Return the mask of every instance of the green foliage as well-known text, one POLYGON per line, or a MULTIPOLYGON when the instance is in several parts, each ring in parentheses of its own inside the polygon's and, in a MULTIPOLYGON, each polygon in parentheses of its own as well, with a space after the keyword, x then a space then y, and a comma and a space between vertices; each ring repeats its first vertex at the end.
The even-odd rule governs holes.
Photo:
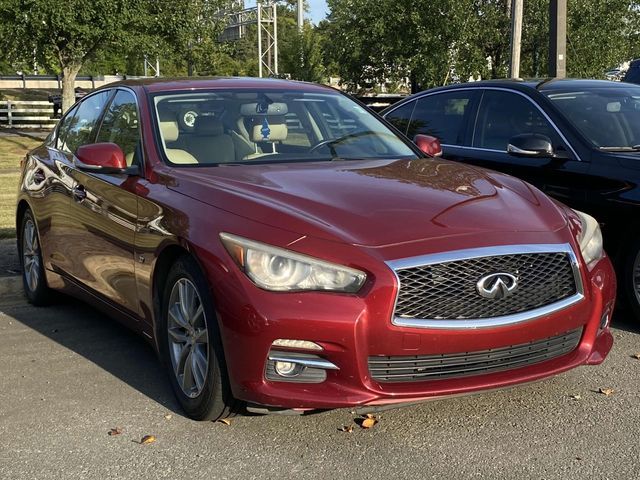
MULTIPOLYGON (((405 0, 401 2, 390 0, 328 0, 331 13, 328 22, 320 27, 331 41, 325 45, 325 64, 333 65, 346 84, 352 87, 368 87, 375 83, 396 82, 409 78, 424 88, 480 75, 484 78, 503 78, 507 76, 510 51, 510 0, 405 0)), ((640 9, 637 2, 628 0, 570 0, 569 4, 568 25, 567 67, 569 76, 601 78, 606 69, 640 55, 638 39, 640 9)), ((521 60, 521 77, 543 77, 547 75, 549 0, 525 0, 521 60)))
POLYGON ((291 32, 291 40, 282 47, 280 53, 280 72, 286 74, 290 75, 292 79, 313 82, 321 82, 324 80, 326 71, 323 64, 323 56, 322 45, 320 36, 311 25, 305 24, 302 32, 291 32))

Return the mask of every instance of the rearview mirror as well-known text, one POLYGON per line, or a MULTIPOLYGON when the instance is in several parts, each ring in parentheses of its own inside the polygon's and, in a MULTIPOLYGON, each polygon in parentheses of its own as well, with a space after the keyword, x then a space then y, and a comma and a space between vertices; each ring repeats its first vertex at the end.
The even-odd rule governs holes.
POLYGON ((77 164, 79 169, 84 170, 102 173, 126 173, 127 167, 125 156, 122 150, 117 144, 104 142, 80 146, 77 150, 76 157, 81 162, 77 164))
POLYGON ((414 142, 420 150, 428 155, 433 157, 437 157, 442 155, 442 150, 440 142, 438 138, 432 136, 421 134, 417 134, 414 138, 414 142))
POLYGON ((514 136, 509 141, 507 148, 507 152, 513 156, 528 157, 553 157, 554 153, 551 141, 547 136, 541 134, 529 133, 514 136))

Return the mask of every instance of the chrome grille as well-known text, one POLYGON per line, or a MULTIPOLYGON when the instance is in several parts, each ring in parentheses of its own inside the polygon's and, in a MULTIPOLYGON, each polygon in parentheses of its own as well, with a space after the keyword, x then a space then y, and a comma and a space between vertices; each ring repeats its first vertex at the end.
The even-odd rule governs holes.
POLYGON ((380 382, 398 382, 421 381, 472 375, 477 375, 513 369, 542 362, 572 352, 577 346, 582 336, 582 328, 559 335, 528 343, 481 351, 447 354, 412 356, 373 356, 368 359, 369 369, 373 379, 380 382))
POLYGON ((394 316, 401 319, 425 319, 448 320, 483 319, 512 315, 546 306, 573 296, 578 292, 572 261, 569 251, 509 254, 475 257, 396 269, 400 285, 394 316), (495 273, 508 273, 518 278, 518 287, 513 293, 503 298, 485 298, 478 293, 477 284, 482 277, 495 273))

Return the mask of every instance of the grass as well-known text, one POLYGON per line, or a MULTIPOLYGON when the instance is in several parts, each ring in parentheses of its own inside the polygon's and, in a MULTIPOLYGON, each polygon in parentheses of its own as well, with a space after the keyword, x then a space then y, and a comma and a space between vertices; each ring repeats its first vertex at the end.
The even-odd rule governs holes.
POLYGON ((60 93, 60 91, 56 89, 53 90, 49 89, 4 89, 0 91, 0 100, 11 100, 34 101, 47 101, 50 94, 55 93, 60 93))
POLYGON ((15 237, 15 203, 18 189, 20 161, 28 151, 37 146, 41 142, 30 138, 15 136, 0 136, 0 238, 10 238, 15 237))

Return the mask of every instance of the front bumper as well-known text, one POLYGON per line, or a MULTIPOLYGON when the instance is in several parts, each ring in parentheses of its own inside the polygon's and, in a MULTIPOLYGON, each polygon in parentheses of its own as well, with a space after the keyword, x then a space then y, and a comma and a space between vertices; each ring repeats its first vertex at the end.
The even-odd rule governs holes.
POLYGON ((287 409, 317 409, 378 406, 418 402, 448 396, 462 395, 536 381, 585 364, 595 365, 602 362, 612 347, 613 340, 607 324, 602 326, 603 316, 610 319, 615 299, 615 276, 609 258, 603 258, 591 271, 583 274, 585 298, 577 304, 527 322, 477 330, 420 329, 394 326, 390 321, 396 288, 391 276, 382 271, 372 273, 377 281, 358 295, 347 295, 316 293, 281 294, 259 290, 241 273, 233 280, 242 287, 222 292, 216 292, 226 360, 234 396, 249 403, 287 409), (521 344, 558 335, 582 327, 582 336, 576 348, 568 354, 521 368, 469 376, 418 381, 385 383, 374 381, 369 373, 368 357, 378 355, 423 355, 437 353, 471 352, 521 344), (339 370, 326 370, 326 379, 320 383, 298 383, 266 380, 265 367, 270 351, 311 353, 305 350, 271 347, 275 339, 295 339, 315 342, 324 349, 313 353, 337 366, 339 370))

